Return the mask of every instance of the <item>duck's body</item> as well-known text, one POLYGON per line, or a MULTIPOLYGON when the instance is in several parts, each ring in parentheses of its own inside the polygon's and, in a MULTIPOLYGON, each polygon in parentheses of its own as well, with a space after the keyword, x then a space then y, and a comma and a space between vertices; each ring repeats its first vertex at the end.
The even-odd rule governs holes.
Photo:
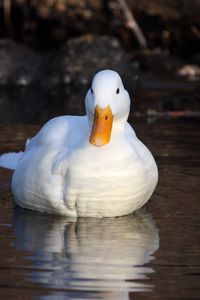
POLYGON ((24 153, 20 158, 17 164, 13 177, 12 184, 12 188, 15 200, 18 205, 22 207, 39 211, 70 216, 97 217, 111 217, 125 215, 129 214, 143 206, 150 197, 157 183, 158 174, 156 164, 153 157, 147 148, 139 141, 130 125, 126 122, 127 116, 122 115, 115 119, 115 114, 113 114, 112 133, 109 141, 102 141, 101 132, 98 131, 93 123, 92 128, 93 114, 94 110, 91 114, 90 106, 91 96, 87 94, 86 101, 87 116, 82 117, 74 116, 65 116, 56 118, 49 121, 39 132, 35 137, 28 142, 24 153))

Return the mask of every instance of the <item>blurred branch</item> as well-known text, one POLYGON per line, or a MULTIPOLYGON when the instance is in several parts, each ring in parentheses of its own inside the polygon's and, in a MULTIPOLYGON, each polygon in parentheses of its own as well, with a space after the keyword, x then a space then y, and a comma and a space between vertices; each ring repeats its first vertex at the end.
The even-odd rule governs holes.
POLYGON ((4 18, 5 24, 10 32, 12 32, 11 14, 11 0, 5 0, 3 1, 4 13, 4 18))
POLYGON ((134 33, 139 43, 142 48, 146 48, 147 46, 147 42, 145 37, 137 22, 134 17, 132 12, 125 0, 117 0, 120 7, 124 14, 126 19, 127 25, 134 33))

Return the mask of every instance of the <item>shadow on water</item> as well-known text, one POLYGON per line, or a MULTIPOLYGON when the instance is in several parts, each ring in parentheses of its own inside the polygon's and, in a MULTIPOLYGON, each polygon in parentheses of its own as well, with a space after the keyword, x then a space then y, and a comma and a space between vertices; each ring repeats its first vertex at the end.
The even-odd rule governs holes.
MULTIPOLYGON (((34 212, 23 210, 18 208, 14 210, 13 219, 13 227, 16 239, 14 243, 17 248, 22 250, 31 251, 31 255, 24 258, 29 260, 29 267, 24 266, 28 272, 28 280, 51 289, 51 295, 54 290, 63 290, 63 299, 96 299, 129 299, 129 291, 149 291, 153 289, 153 285, 148 282, 148 275, 153 272, 153 269, 144 265, 154 258, 153 254, 159 247, 159 238, 158 231, 150 214, 144 211, 125 217, 101 219, 89 218, 80 218, 75 220, 39 214, 34 212)), ((62 299, 62 295, 58 298, 57 295, 39 297, 43 299, 62 299)))

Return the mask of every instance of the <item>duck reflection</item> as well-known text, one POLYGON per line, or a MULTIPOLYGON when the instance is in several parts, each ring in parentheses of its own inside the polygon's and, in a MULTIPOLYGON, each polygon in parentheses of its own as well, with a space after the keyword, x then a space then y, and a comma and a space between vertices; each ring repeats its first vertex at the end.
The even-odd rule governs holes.
MULTIPOLYGON (((128 295, 130 291, 142 291, 151 289, 151 285, 147 284, 148 274, 153 272, 152 268, 143 265, 153 259, 152 254, 159 248, 159 238, 158 231, 152 219, 151 215, 143 211, 125 217, 100 219, 90 218, 69 219, 46 215, 17 208, 14 210, 13 221, 13 225, 16 237, 16 245, 19 249, 34 251, 33 256, 28 258, 33 260, 34 272, 32 267, 30 278, 31 280, 52 288, 69 290, 88 291, 92 292, 92 299, 128 299, 128 295)), ((70 296, 70 299, 91 299, 91 295, 87 293, 87 297, 70 296)), ((65 298, 60 295, 58 299, 69 299, 65 293, 65 298)), ((51 299, 57 299, 52 296, 51 294, 51 299)))

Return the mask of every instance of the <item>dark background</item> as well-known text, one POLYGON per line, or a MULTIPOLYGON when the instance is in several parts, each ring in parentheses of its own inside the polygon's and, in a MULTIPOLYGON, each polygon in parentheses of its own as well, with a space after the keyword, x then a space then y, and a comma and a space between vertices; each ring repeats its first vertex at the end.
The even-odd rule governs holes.
POLYGON ((55 115, 67 113, 84 113, 83 100, 92 78, 97 71, 107 68, 113 69, 119 72, 134 101, 134 113, 141 115, 170 115, 177 116, 196 117, 199 111, 200 41, 200 2, 187 0, 171 1, 158 0, 144 1, 127 1, 125 10, 120 1, 86 0, 4 0, 0 0, 0 7, 0 117, 2 122, 42 122, 55 115), (140 43, 127 18, 127 11, 131 12, 144 36, 145 44, 140 43))
MULTIPOLYGON (((155 158, 159 171, 159 181, 155 191, 141 214, 149 213, 151 220, 149 228, 141 221, 131 231, 141 252, 141 258, 145 250, 146 240, 151 240, 151 222, 156 230, 159 242, 158 248, 151 256, 152 260, 145 263, 141 262, 136 268, 143 279, 139 280, 130 277, 122 279, 125 284, 133 283, 152 286, 151 293, 125 290, 126 299, 143 300, 199 299, 200 291, 199 279, 200 269, 199 255, 200 251, 200 220, 199 216, 200 206, 199 170, 200 130, 200 51, 200 0, 143 0, 127 1, 126 10, 122 5, 122 1, 82 0, 0 0, 0 153, 23 150, 26 140, 36 134, 41 126, 52 117, 65 114, 84 114, 84 96, 96 71, 109 67, 119 72, 132 100, 129 121, 139 138, 150 150, 155 158), (145 44, 140 42, 130 24, 134 17, 144 37, 145 44)), ((128 250, 130 260, 128 265, 118 264, 98 258, 106 238, 108 256, 114 254, 118 247, 124 249, 119 237, 129 237, 129 233, 121 231, 118 224, 113 232, 113 238, 109 235, 110 227, 98 224, 97 229, 91 225, 91 234, 94 228, 94 239, 88 239, 90 232, 83 230, 85 234, 82 239, 80 226, 64 226, 61 219, 48 215, 43 215, 26 210, 21 212, 13 208, 13 198, 11 188, 12 171, 0 168, 0 299, 5 300, 31 300, 36 297, 40 299, 114 299, 120 281, 114 281, 126 268, 131 271, 135 260, 134 252, 128 250), (112 267, 113 273, 111 281, 107 280, 107 271, 105 267, 105 279, 100 277, 103 291, 94 289, 88 293, 84 290, 87 284, 94 288, 94 279, 86 274, 77 281, 76 274, 70 271, 74 266, 73 255, 78 256, 80 247, 86 245, 89 249, 93 247, 98 263, 94 265, 94 274, 98 276, 98 265, 112 267), (57 246, 64 236, 62 252, 50 252, 42 248, 39 242, 52 235, 52 245, 57 246), (78 284, 75 292, 66 279, 66 273, 78 284), (109 285, 112 293, 103 294, 109 285), (75 248, 69 246, 71 235, 75 248), (68 227, 73 234, 68 236, 68 227), (48 277, 48 285, 44 282, 48 277)))

